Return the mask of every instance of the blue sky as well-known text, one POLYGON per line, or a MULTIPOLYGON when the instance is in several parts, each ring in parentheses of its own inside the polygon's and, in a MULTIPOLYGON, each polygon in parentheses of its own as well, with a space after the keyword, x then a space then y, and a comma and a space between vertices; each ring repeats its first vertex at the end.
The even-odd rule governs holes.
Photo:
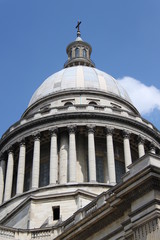
POLYGON ((66 50, 66 46, 76 38, 76 31, 75 26, 78 19, 82 21, 81 28, 82 39, 91 44, 93 49, 92 55, 92 59, 95 63, 97 68, 108 73, 117 79, 123 84, 129 86, 129 94, 133 95, 133 99, 137 94, 137 89, 141 89, 136 104, 145 118, 152 122, 156 127, 160 129, 160 0, 81 0, 82 1, 73 0, 0 0, 0 87, 0 101, 1 105, 0 124, 0 136, 14 123, 19 120, 26 108, 33 93, 44 80, 50 75, 57 71, 62 69, 64 63, 67 59, 66 50))

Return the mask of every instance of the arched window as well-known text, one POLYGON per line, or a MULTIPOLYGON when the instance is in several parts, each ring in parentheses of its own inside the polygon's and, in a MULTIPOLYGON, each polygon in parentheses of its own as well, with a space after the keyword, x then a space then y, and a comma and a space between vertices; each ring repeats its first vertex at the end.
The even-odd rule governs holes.
POLYGON ((72 106, 73 105, 72 102, 67 102, 63 105, 66 106, 72 106))
POLYGON ((83 49, 83 57, 86 58, 87 58, 87 53, 86 49, 83 49))
POLYGON ((75 57, 79 57, 79 48, 76 48, 75 51, 75 57))
POLYGON ((93 101, 89 102, 89 105, 93 105, 93 106, 97 105, 97 103, 93 101))

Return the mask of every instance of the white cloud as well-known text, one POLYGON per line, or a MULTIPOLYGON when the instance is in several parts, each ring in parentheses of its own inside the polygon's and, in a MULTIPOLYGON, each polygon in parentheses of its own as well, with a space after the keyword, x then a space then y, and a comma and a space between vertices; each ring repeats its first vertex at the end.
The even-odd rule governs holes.
POLYGON ((142 115, 146 114, 150 114, 154 109, 156 109, 160 110, 160 90, 153 86, 147 86, 138 80, 135 79, 131 77, 126 76, 121 79, 118 79, 118 81, 124 88, 127 92, 131 99, 134 105, 139 111, 142 115))

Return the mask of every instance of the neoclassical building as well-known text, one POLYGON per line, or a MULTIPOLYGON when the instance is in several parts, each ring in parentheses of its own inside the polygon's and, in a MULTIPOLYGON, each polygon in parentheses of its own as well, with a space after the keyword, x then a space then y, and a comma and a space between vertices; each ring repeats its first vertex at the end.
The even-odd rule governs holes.
POLYGON ((63 69, 47 78, 35 92, 32 97, 27 108, 19 121, 14 124, 5 132, 0 140, 0 239, 22 239, 29 240, 33 239, 56 240, 65 239, 98 240, 102 239, 119 240, 125 239, 129 240, 160 239, 160 155, 160 133, 151 123, 143 119, 132 103, 127 93, 113 77, 102 71, 96 69, 91 57, 92 47, 82 40, 78 23, 76 40, 68 45, 66 50, 68 57, 63 69))

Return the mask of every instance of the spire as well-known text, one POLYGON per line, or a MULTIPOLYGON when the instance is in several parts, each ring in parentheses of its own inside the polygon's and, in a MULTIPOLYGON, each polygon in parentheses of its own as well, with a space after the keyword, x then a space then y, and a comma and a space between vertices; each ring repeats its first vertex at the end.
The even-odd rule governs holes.
POLYGON ((64 68, 80 65, 86 66, 95 67, 95 65, 91 59, 90 58, 90 54, 91 56, 92 49, 91 45, 86 42, 83 41, 81 37, 80 27, 81 21, 78 21, 76 26, 77 32, 77 37, 75 41, 71 43, 67 46, 66 50, 68 57, 68 59, 64 65, 64 68))

